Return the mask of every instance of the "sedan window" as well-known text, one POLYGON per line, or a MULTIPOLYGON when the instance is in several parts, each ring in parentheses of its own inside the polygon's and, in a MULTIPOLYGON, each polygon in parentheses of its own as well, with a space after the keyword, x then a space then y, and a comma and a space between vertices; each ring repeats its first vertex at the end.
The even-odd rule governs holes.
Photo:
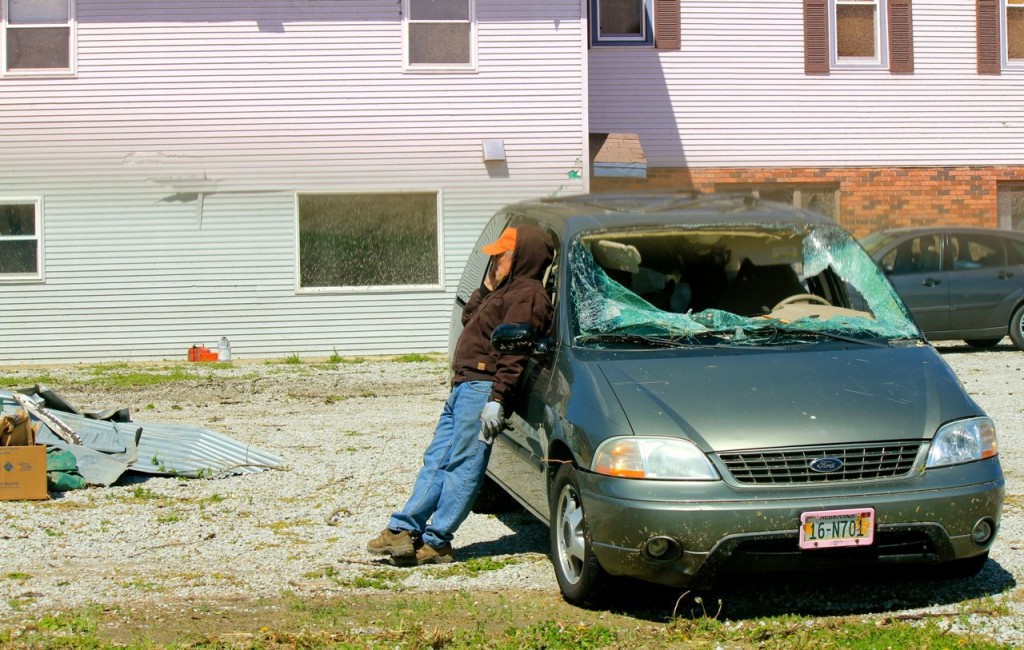
POLYGON ((950 234, 950 244, 953 270, 962 270, 1006 266, 1006 254, 1001 241, 994 237, 985 235, 963 234, 950 234))

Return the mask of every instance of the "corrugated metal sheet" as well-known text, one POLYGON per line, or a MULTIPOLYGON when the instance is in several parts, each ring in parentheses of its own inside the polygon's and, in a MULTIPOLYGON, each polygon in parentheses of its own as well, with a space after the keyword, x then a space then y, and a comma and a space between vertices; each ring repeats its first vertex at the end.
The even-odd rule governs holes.
POLYGON ((590 131, 595 132, 639 132, 650 167, 796 166, 1018 164, 1024 144, 1024 104, 1021 100, 1021 70, 988 77, 976 73, 975 3, 958 0, 916 0, 913 4, 914 74, 894 75, 885 70, 834 70, 826 76, 804 74, 802 2, 743 0, 725 3, 714 0, 688 0, 682 3, 682 50, 670 52, 625 48, 595 48, 590 51, 590 131))
POLYGON ((478 69, 475 73, 411 74, 402 71, 402 27, 398 0, 340 0, 315 3, 79 0, 77 78, 0 79, 0 196, 43 196, 45 283, 0 283, 0 363, 30 363, 122 359, 185 358, 187 347, 229 336, 236 358, 394 353, 445 349, 452 296, 467 254, 490 215, 504 203, 555 193, 585 192, 586 174, 571 180, 568 173, 586 158, 586 79, 578 0, 514 3, 478 0, 478 69), (295 292, 295 192, 406 191, 441 193, 442 265, 438 289, 380 290, 312 294, 295 292), (504 139, 508 160, 504 170, 483 165, 481 140, 504 139))
MULTIPOLYGON (((283 461, 277 456, 203 427, 171 423, 115 422, 93 419, 79 414, 50 408, 47 412, 79 435, 84 446, 127 463, 127 471, 151 474, 214 478, 238 474, 251 473, 279 467, 283 461)), ((38 442, 64 447, 70 447, 49 431, 45 423, 39 422, 38 442)), ((0 411, 13 412, 17 405, 10 391, 0 390, 0 411)), ((42 405, 42 401, 33 396, 33 400, 42 405)))

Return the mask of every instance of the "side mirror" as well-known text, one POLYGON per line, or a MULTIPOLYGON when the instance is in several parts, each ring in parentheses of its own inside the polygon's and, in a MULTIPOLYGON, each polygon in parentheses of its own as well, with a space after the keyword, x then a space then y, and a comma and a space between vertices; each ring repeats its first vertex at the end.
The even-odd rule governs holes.
POLYGON ((490 341, 493 347, 502 354, 527 355, 535 353, 546 353, 548 349, 548 340, 536 340, 532 325, 528 323, 506 323, 498 326, 493 330, 490 341))

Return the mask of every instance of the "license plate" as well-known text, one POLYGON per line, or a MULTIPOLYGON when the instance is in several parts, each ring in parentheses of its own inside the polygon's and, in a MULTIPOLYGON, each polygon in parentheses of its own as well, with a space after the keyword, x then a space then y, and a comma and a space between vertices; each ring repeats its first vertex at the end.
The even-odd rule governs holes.
POLYGON ((850 546, 867 546, 872 544, 874 539, 875 515, 873 508, 850 509, 807 512, 802 514, 799 535, 799 548, 804 549, 817 549, 850 546))

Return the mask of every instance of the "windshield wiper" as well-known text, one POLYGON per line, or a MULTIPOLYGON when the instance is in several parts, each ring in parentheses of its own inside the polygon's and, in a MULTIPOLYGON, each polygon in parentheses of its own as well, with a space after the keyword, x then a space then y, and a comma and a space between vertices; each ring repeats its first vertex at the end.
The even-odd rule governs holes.
POLYGON ((823 338, 857 344, 884 348, 888 346, 888 342, 877 338, 860 338, 823 330, 809 330, 789 328, 779 328, 780 339, 784 339, 790 337, 802 339, 815 338, 823 338))
POLYGON ((602 334, 597 334, 577 336, 575 340, 576 344, 601 343, 625 343, 649 346, 670 348, 681 347, 687 347, 693 344, 683 340, 624 333, 606 333, 602 334))

